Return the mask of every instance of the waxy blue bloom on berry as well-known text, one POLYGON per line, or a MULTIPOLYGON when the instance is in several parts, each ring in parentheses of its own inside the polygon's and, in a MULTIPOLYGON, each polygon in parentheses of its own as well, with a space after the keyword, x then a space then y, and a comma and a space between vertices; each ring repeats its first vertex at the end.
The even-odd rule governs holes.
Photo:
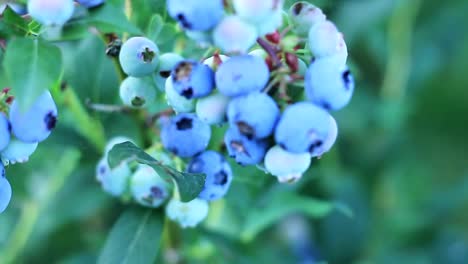
POLYGON ((170 16, 177 21, 182 28, 189 30, 205 31, 211 29, 219 23, 224 14, 223 0, 167 0, 167 10, 170 16))
POLYGON ((159 90, 164 91, 165 89, 165 85, 166 81, 171 74, 171 72, 176 65, 180 62, 184 60, 184 58, 178 54, 174 53, 165 53, 160 56, 159 61, 160 59, 159 66, 156 72, 153 76, 155 83, 159 90))
POLYGON ((191 157, 205 150, 211 138, 211 130, 210 126, 202 121, 194 114, 187 114, 183 113, 173 117, 171 119, 168 123, 163 125, 161 132, 161 140, 164 147, 168 150, 181 157, 191 157))
POLYGON ((185 203, 179 200, 175 199, 170 200, 166 208, 166 213, 167 217, 173 221, 177 222, 182 228, 193 227, 197 225, 207 217, 209 209, 209 206, 207 201, 197 198, 189 202, 185 203))
POLYGON ((300 154, 288 152, 279 146, 274 146, 268 150, 265 156, 264 163, 266 170, 272 174, 273 176, 277 177, 279 182, 294 182, 301 178, 303 173, 308 169, 311 163, 312 156, 308 153, 302 153, 300 154))
POLYGON ((38 145, 38 143, 37 142, 33 143, 27 143, 19 140, 15 138, 11 138, 11 139, 8 145, 0 154, 1 158, 5 161, 12 164, 17 163, 23 163, 28 161, 30 156, 34 153, 38 145))
POLYGON ((104 191, 114 196, 121 196, 127 189, 129 184, 129 180, 131 175, 131 171, 127 163, 123 162, 116 167, 111 169, 108 163, 107 156, 104 156, 99 162, 96 168, 96 178, 101 185, 104 191))
POLYGON ((238 164, 243 165, 252 165, 257 164, 261 162, 265 154, 267 147, 267 142, 263 140, 253 139, 254 138, 249 139, 249 138, 241 134, 238 129, 234 127, 230 127, 226 132, 224 138, 224 142, 228 151, 229 156, 235 159, 238 164))
POLYGON ((122 101, 125 105, 133 107, 145 107, 155 102, 156 96, 156 87, 154 87, 152 81, 149 77, 135 78, 137 77, 128 76, 121 84, 119 90, 119 94, 122 101))
POLYGON ((188 99, 197 98, 205 96, 211 93, 214 88, 215 84, 214 77, 214 73, 212 69, 208 66, 202 63, 192 60, 184 60, 175 66, 171 73, 171 79, 174 90, 178 92, 182 96, 188 99))
POLYGON ((258 35, 256 29, 251 25, 245 22, 237 16, 232 15, 224 18, 214 30, 213 33, 213 39, 215 46, 219 47, 223 52, 228 53, 246 53, 256 42, 258 35))
POLYGON ((275 132, 275 142, 288 152, 301 154, 307 152, 314 153, 315 149, 322 146, 329 134, 329 128, 330 116, 327 111, 309 102, 301 102, 288 106, 282 115, 277 125, 275 132))
POLYGON ((272 133, 280 114, 279 109, 275 101, 271 97, 264 93, 258 92, 254 92, 249 94, 232 99, 228 107, 227 114, 229 123, 232 128, 237 128, 240 133, 250 138, 263 138, 267 137, 272 133))
POLYGON ((289 16, 294 26, 294 31, 299 35, 303 36, 307 36, 310 29, 315 25, 326 21, 326 17, 321 9, 317 7, 310 3, 303 1, 299 1, 292 5, 289 11, 289 16))
POLYGON ((148 207, 155 208, 160 206, 170 195, 170 187, 169 183, 162 179, 160 175, 150 166, 141 164, 135 172, 131 177, 130 182, 130 188, 133 198, 141 205, 148 207))
POLYGON ((337 138, 338 134, 338 128, 336 120, 330 115, 329 131, 328 135, 323 144, 323 145, 315 149, 313 153, 311 153, 313 158, 314 157, 319 157, 321 156, 330 150, 334 144, 337 138))
POLYGON ((269 79, 269 70, 267 65, 263 59, 257 56, 247 55, 238 56, 232 57, 228 60, 220 65, 215 76, 217 89, 223 94, 227 96, 237 96, 246 94, 251 92, 260 91, 264 89, 269 79))
POLYGON ((307 98, 312 102, 328 110, 338 110, 347 105, 350 101, 354 91, 354 80, 350 71, 346 65, 342 65, 339 59, 335 57, 325 58, 317 59, 311 63, 305 77, 305 89, 307 98))
POLYGON ((5 169, 0 159, 0 213, 4 212, 6 208, 7 208, 9 204, 11 199, 12 191, 10 184, 6 178, 5 173, 5 169))
POLYGON ((55 128, 57 120, 57 107, 49 91, 44 91, 36 100, 31 107, 25 110, 22 109, 16 100, 12 102, 9 115, 12 132, 17 138, 24 142, 29 143, 40 142, 46 139, 50 135, 51 131, 55 128))
POLYGON ((4 114, 0 112, 0 151, 1 151, 7 147, 10 141, 11 134, 10 131, 10 126, 9 122, 7 118, 4 114))
POLYGON ((226 113, 229 102, 229 98, 222 94, 218 93, 214 93, 206 97, 198 99, 196 106, 196 113, 199 118, 206 123, 212 125, 219 124, 223 123, 226 119, 226 113))
POLYGON ((202 173, 206 174, 206 179, 204 187, 202 191, 198 197, 204 200, 211 201, 219 199, 223 197, 227 192, 229 188, 232 181, 232 170, 229 164, 222 155, 214 151, 205 151, 198 155, 193 158, 187 167, 187 172, 192 173, 202 173))
POLYGON ((64 24, 72 17, 74 9, 74 0, 29 0, 27 6, 28 12, 31 16, 33 18, 42 24, 49 26, 50 25, 55 25, 60 26, 64 24))
POLYGON ((157 46, 154 42, 147 38, 143 37, 132 37, 125 42, 122 46, 119 54, 119 58, 120 64, 124 72, 128 75, 135 77, 141 77, 147 75, 149 75, 155 71, 158 65, 159 61, 159 50, 157 46))
POLYGON ((182 113, 193 112, 195 108, 196 99, 188 99, 183 96, 182 96, 174 89, 173 84, 172 77, 170 77, 166 80, 165 91, 165 95, 168 105, 172 107, 173 110, 177 113, 182 113))

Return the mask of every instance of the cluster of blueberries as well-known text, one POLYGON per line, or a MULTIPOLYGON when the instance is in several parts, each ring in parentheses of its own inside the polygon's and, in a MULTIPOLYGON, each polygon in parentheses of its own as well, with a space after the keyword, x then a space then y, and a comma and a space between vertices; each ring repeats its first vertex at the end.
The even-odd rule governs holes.
MULTIPOLYGON (((185 226, 193 226, 205 218, 208 212, 208 202, 222 198, 227 193, 233 177, 231 166, 220 152, 206 149, 211 139, 211 126, 228 126, 224 136, 224 145, 229 156, 242 166, 253 165, 261 166, 281 182, 296 182, 309 167, 313 157, 319 157, 330 150, 336 140, 338 131, 337 124, 330 112, 341 109, 349 103, 354 89, 354 79, 346 64, 348 53, 343 36, 332 22, 327 20, 321 9, 307 2, 296 2, 287 13, 283 11, 283 0, 233 0, 226 3, 221 0, 167 0, 167 11, 191 39, 203 45, 214 46, 227 56, 218 53, 201 61, 186 59, 176 53, 166 53, 161 55, 157 45, 146 37, 134 37, 127 40, 122 46, 119 56, 121 67, 128 76, 120 85, 120 96, 124 104, 134 107, 144 107, 155 100, 157 89, 164 92, 168 103, 176 114, 160 120, 161 128, 160 139, 165 150, 179 157, 190 159, 185 171, 193 173, 203 173, 207 176, 204 188, 197 199, 187 203, 180 202, 176 195, 171 200, 171 191, 158 174, 142 164, 136 170, 123 163, 111 171, 104 156, 97 168, 98 179, 105 190, 116 196, 121 196, 129 190, 135 201, 145 206, 160 207, 166 199, 170 200, 166 207, 167 216, 185 226), (283 23, 283 17, 287 17, 295 37, 305 39, 305 46, 314 56, 309 64, 283 49, 281 41, 282 36, 277 30, 283 23), (274 89, 280 90, 282 84, 296 81, 301 80, 304 88, 302 100, 287 100, 287 91, 272 93, 274 89), (257 42, 262 49, 255 47, 257 42)), ((157 151, 153 149, 149 153, 166 164, 173 166, 170 156, 161 149, 157 151)), ((125 139, 110 141, 108 148, 125 139)))
POLYGON ((39 142, 43 141, 50 135, 56 124, 57 120, 57 107, 49 91, 43 92, 30 107, 25 108, 12 98, 14 97, 8 95, 10 89, 6 88, 0 92, 0 213, 4 211, 8 205, 10 201, 12 193, 11 186, 6 178, 5 167, 10 164, 21 163, 27 162, 29 158, 37 148, 39 142))

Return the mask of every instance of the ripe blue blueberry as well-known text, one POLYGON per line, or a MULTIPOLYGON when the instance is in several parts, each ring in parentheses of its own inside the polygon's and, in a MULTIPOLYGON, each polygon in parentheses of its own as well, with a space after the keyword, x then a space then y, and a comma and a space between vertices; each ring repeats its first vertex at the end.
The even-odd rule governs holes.
POLYGON ((329 131, 328 135, 323 144, 323 145, 314 150, 313 154, 312 152, 312 157, 320 157, 324 154, 330 150, 336 141, 338 134, 338 129, 337 124, 335 119, 330 115, 329 131))
POLYGON ((199 118, 206 123, 211 125, 220 124, 224 122, 226 118, 226 112, 229 101, 229 98, 223 95, 218 93, 214 93, 206 97, 198 99, 196 106, 196 113, 199 118))
POLYGON ((192 227, 196 226, 207 217, 209 209, 208 202, 204 200, 196 198, 196 199, 186 203, 180 201, 180 200, 175 199, 171 199, 166 207, 166 213, 167 217, 173 221, 177 222, 182 228, 192 227))
POLYGON ((33 143, 26 143, 15 138, 11 138, 10 142, 6 148, 0 153, 1 158, 5 161, 12 164, 18 163, 22 163, 27 162, 29 158, 35 151, 38 145, 38 143, 37 142, 33 143))
POLYGON ((325 20, 327 21, 320 22, 311 27, 308 34, 308 44, 310 50, 316 58, 320 58, 325 57, 332 56, 337 54, 341 54, 341 56, 347 55, 347 49, 344 40, 343 36, 332 22, 325 20))
POLYGON ((260 23, 270 18, 274 12, 278 10, 282 10, 284 0, 233 0, 232 2, 234 9, 239 16, 250 23, 255 24, 260 23))
POLYGON ((303 36, 307 36, 309 31, 313 26, 326 20, 326 17, 321 9, 317 7, 310 3, 303 1, 299 1, 292 5, 289 11, 289 15, 294 26, 294 30, 298 35, 303 36))
POLYGON ((210 126, 202 121, 194 114, 184 114, 186 113, 172 117, 168 124, 163 125, 161 132, 161 140, 164 147, 168 150, 181 157, 191 157, 205 150, 210 140, 211 134, 211 130, 210 126))
POLYGON ((90 8, 100 6, 98 5, 104 4, 105 0, 77 0, 78 3, 83 6, 87 8, 90 8))
POLYGON ((174 89, 173 84, 172 77, 170 77, 166 80, 165 89, 165 95, 167 102, 173 109, 176 113, 181 113, 192 112, 195 108, 195 103, 196 103, 195 99, 188 99, 183 96, 182 96, 174 89))
POLYGON ((215 46, 219 47, 223 52, 230 53, 246 53, 256 42, 258 35, 255 27, 245 22, 238 16, 231 15, 224 18, 214 30, 213 33, 213 39, 215 46))
POLYGON ((5 176, 5 170, 3 165, 0 161, 0 213, 4 212, 5 210, 8 206, 10 202, 12 194, 12 191, 11 186, 5 176))
POLYGON ((311 163, 311 155, 308 153, 303 153, 299 154, 293 153, 288 152, 279 146, 274 146, 268 150, 265 156, 264 163, 266 170, 270 172, 273 176, 277 177, 279 182, 287 182, 289 183, 294 182, 301 178, 303 173, 308 169, 311 163))
POLYGON ((257 31, 259 36, 263 36, 267 34, 275 32, 282 24, 283 22, 283 12, 281 8, 273 11, 270 16, 269 16, 264 20, 257 24, 256 25, 257 31))
POLYGON ((122 68, 124 72, 128 75, 135 77, 141 77, 147 75, 149 75, 155 71, 158 65, 159 61, 159 50, 156 44, 152 41, 147 38, 143 37, 132 37, 125 42, 122 46, 119 55, 119 60, 122 68))
POLYGON ((161 55, 159 59, 160 61, 159 66, 157 70, 153 76, 155 83, 159 90, 164 91, 165 89, 165 85, 166 81, 171 74, 172 69, 180 62, 184 60, 184 58, 178 54, 174 53, 166 53, 161 55))
POLYGON ((261 90, 266 87, 269 77, 269 70, 267 65, 263 59, 257 56, 247 55, 238 56, 232 57, 228 60, 220 65, 215 76, 217 87, 221 93, 227 96, 237 96, 261 90))
POLYGON ((159 207, 170 195, 171 187, 169 183, 162 179, 160 175, 151 167, 147 165, 139 165, 138 169, 135 172, 131 177, 130 182, 130 189, 133 197, 137 203, 144 206, 154 208, 159 207))
POLYGON ((265 154, 267 147, 267 142, 263 140, 254 139, 250 139, 240 133, 238 129, 234 127, 230 127, 225 133, 224 142, 228 151, 229 156, 235 159, 238 164, 243 165, 252 165, 257 164, 261 162, 265 154))
POLYGON ((305 76, 305 89, 307 98, 312 102, 328 110, 339 110, 348 104, 353 94, 354 88, 354 79, 350 71, 347 66, 342 64, 336 57, 331 57, 327 58, 317 59, 312 62, 305 76))
POLYGON ((64 24, 72 17, 74 9, 74 0, 29 0, 27 6, 28 11, 32 18, 33 18, 42 24, 49 26, 50 25, 55 25, 60 26, 64 24))
POLYGON ((151 79, 147 77, 138 78, 129 76, 120 84, 119 94, 121 99, 125 105, 133 107, 145 107, 152 104, 156 98, 156 87, 154 87, 151 79))
POLYGON ((131 171, 127 163, 123 162, 118 166, 112 169, 110 167, 107 160, 107 156, 104 156, 98 163, 96 167, 96 178, 105 192, 109 193, 113 196, 121 196, 127 189, 129 184, 129 180, 131 175, 131 171))
POLYGON ((313 153, 315 149, 321 147, 325 141, 329 133, 329 128, 330 116, 327 111, 309 102, 299 102, 287 107, 277 125, 275 132, 275 137, 276 143, 289 152, 301 154, 306 152, 313 153))
POLYGON ((177 0, 167 0, 167 9, 170 16, 177 21, 182 28, 189 30, 193 30, 204 31, 209 30, 216 26, 222 18, 224 14, 223 0, 183 0, 185 1, 177 0))
POLYGON ((232 181, 232 170, 229 164, 222 155, 214 151, 205 151, 193 158, 187 167, 187 172, 192 173, 202 173, 206 174, 206 179, 204 187, 202 191, 199 195, 199 198, 204 200, 211 201, 222 198, 227 192, 232 181))
POLYGON ((16 100, 12 103, 9 116, 12 132, 18 139, 27 143, 41 142, 47 138, 56 125, 57 119, 57 107, 49 91, 45 91, 38 97, 31 107, 25 111, 20 106, 16 100))
POLYGON ((271 97, 264 93, 258 92, 253 92, 246 95, 233 98, 229 104, 227 112, 228 120, 231 128, 237 128, 241 134, 249 138, 259 138, 259 139, 267 137, 272 133, 276 124, 280 114, 279 109, 275 101, 271 97))
POLYGON ((171 73, 171 79, 173 84, 173 88, 182 96, 188 99, 197 98, 205 96, 209 94, 213 90, 215 85, 214 78, 214 73, 212 69, 208 66, 199 62, 192 60, 185 60, 178 63, 174 68, 171 73))
POLYGON ((0 151, 4 150, 8 145, 9 144, 11 135, 10 130, 10 125, 8 120, 6 116, 1 111, 0 114, 0 151))

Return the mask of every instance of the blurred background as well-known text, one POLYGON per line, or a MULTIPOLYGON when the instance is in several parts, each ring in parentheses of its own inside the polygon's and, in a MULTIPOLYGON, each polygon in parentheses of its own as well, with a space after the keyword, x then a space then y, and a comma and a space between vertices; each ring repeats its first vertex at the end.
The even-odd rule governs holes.
MULTIPOLYGON (((292 186, 278 186, 271 177, 255 169, 236 168, 236 178, 226 199, 212 205, 210 217, 200 229, 179 230, 178 251, 161 253, 159 263, 335 263, 412 263, 468 264, 468 69, 468 0, 439 1, 411 0, 316 0, 311 2, 321 7, 344 34, 349 48, 349 63, 357 81, 355 94, 350 105, 335 114, 340 129, 337 144, 330 153, 313 163, 312 167, 299 183, 292 186), (338 208, 327 214, 304 209, 280 211, 294 203, 308 202, 277 195, 285 192, 295 192, 314 201, 330 201, 338 208), (259 217, 259 212, 281 215, 278 219, 260 229, 244 223, 259 217)), ((94 263, 114 222, 128 206, 103 193, 94 177, 95 166, 102 150, 90 143, 92 136, 84 136, 79 122, 73 118, 68 106, 64 107, 58 129, 43 143, 27 164, 10 167, 7 172, 15 194, 9 209, 0 216, 0 256, 17 263, 94 263)), ((90 33, 82 40, 59 43, 65 58, 65 80, 76 92, 79 100, 90 99, 95 102, 118 103, 118 80, 111 61, 104 55, 105 44, 97 37, 90 33)), ((140 126, 132 116, 91 112, 104 126, 106 138, 123 134, 139 140, 140 126)), ((132 22, 141 25, 145 23, 145 14, 160 12, 164 1, 134 0, 142 14, 136 14, 132 22)), ((168 51, 175 45, 173 36, 158 43, 163 51, 168 51)), ((307 203, 304 207, 311 206, 318 210, 320 204, 307 203)), ((7 85, 0 75, 1 88, 7 85)), ((196 52, 187 47, 185 53, 196 52)), ((295 1, 286 1, 289 6, 295 1)))

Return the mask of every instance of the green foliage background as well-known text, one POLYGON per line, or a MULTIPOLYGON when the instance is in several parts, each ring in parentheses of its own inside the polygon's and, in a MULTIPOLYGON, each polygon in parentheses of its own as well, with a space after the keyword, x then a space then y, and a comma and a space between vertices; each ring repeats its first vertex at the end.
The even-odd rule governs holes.
MULTIPOLYGON (((99 29, 122 32, 145 32, 155 38, 162 51, 179 50, 186 57, 199 58, 204 51, 187 42, 173 24, 150 23, 152 15, 158 13, 167 21, 162 0, 131 0, 133 9, 131 23, 125 21, 122 9, 123 1, 114 0, 115 10, 95 15, 88 21, 78 20, 70 23, 65 36, 70 41, 54 42, 62 51, 64 69, 63 78, 70 88, 59 99, 60 117, 58 127, 49 139, 41 144, 28 163, 9 167, 7 172, 15 194, 9 209, 0 216, 0 263, 95 263, 99 257, 112 227, 122 213, 126 232, 113 230, 111 236, 123 242, 141 223, 132 223, 135 218, 145 220, 143 233, 154 234, 138 241, 142 250, 156 254, 160 245, 157 263, 169 262, 167 247, 176 248, 182 263, 297 263, 282 227, 291 212, 307 217, 315 250, 329 263, 468 263, 468 99, 468 37, 466 33, 468 2, 464 0, 440 1, 406 0, 312 1, 324 10, 345 35, 350 53, 350 63, 357 81, 355 95, 350 105, 336 114, 340 130, 337 144, 332 151, 314 164, 298 185, 285 186, 275 183, 273 178, 255 169, 236 168, 236 177, 226 200, 212 204, 210 218, 198 229, 182 230, 164 220, 159 211, 146 211, 126 205, 102 192, 94 177, 95 164, 100 157, 105 140, 115 135, 126 135, 138 141, 145 132, 134 115, 97 113, 83 107, 83 101, 119 104, 118 91, 119 77, 111 61, 105 54, 105 45, 101 38, 89 31, 86 23, 97 25, 99 29), (159 228, 165 221, 165 231, 159 228), (346 207, 354 213, 350 216, 346 207)), ((0 68, 0 88, 11 85, 4 68, 0 68)), ((147 263, 152 256, 131 252, 142 258, 136 262, 147 263)), ((112 255, 100 258, 102 263, 116 263, 112 255)), ((0 60, 5 58, 2 50, 0 60)))

